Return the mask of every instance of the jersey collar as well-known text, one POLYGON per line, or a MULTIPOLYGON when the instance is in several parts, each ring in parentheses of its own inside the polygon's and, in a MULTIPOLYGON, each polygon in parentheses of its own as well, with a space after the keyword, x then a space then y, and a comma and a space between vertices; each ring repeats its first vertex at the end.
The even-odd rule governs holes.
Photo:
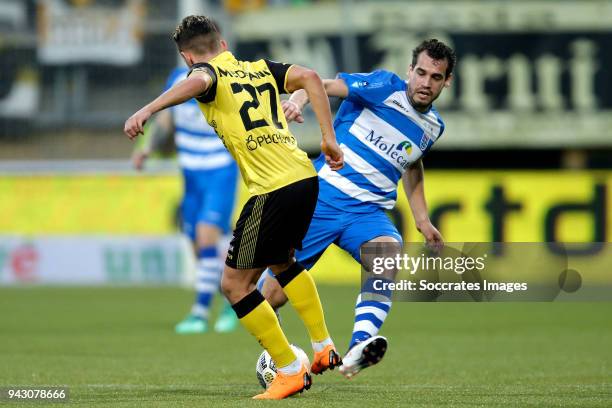
POLYGON ((229 51, 224 51, 213 58, 208 62, 211 63, 225 61, 235 60, 235 58, 231 52, 229 51))

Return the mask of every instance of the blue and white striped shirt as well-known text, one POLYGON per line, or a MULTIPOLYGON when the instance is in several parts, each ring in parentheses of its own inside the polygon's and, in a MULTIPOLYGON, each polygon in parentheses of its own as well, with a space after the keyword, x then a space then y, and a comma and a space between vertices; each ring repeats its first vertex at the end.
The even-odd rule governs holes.
MULTIPOLYGON (((184 103, 171 107, 175 129, 175 140, 179 163, 183 170, 190 171, 212 170, 234 165, 233 159, 213 129, 206 121, 199 108, 194 98, 184 103)), ((176 68, 171 73, 167 81, 166 90, 186 78, 188 68, 176 68)))
POLYGON ((406 93, 407 83, 392 72, 381 70, 365 74, 353 74, 341 73, 338 77, 345 81, 349 91, 348 97, 342 103, 337 113, 334 124, 337 140, 344 153, 345 166, 339 171, 332 171, 325 163, 323 155, 314 161, 318 172, 320 183, 319 199, 330 205, 352 212, 369 212, 374 207, 388 209, 394 208, 397 196, 397 185, 401 177, 408 167, 422 157, 442 134, 445 126, 433 106, 427 113, 420 113, 411 106, 406 93))

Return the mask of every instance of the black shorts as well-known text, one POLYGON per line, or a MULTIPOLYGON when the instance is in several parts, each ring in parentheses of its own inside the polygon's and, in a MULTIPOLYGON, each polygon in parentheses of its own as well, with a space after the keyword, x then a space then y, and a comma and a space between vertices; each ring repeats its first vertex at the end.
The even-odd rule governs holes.
POLYGON ((292 255, 292 249, 302 249, 302 241, 305 236, 311 221, 316 205, 318 197, 318 177, 307 178, 266 194, 251 197, 243 207, 231 240, 226 261, 227 265, 235 269, 247 269, 264 267, 288 262, 292 255))

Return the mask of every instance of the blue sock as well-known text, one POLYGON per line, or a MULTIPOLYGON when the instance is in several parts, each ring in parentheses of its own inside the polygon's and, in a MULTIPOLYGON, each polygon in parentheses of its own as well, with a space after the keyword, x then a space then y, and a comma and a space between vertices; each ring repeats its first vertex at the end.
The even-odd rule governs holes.
POLYGON ((391 291, 386 291, 374 290, 372 284, 374 280, 370 279, 363 285, 361 293, 358 295, 355 308, 355 317, 352 337, 349 346, 349 350, 356 344, 376 335, 377 335, 389 312, 391 307, 391 291))
POLYGON ((222 264, 218 257, 217 247, 211 246, 200 249, 198 255, 196 289, 196 299, 191 311, 192 315, 208 320, 210 306, 214 295, 218 291, 222 270, 222 264))

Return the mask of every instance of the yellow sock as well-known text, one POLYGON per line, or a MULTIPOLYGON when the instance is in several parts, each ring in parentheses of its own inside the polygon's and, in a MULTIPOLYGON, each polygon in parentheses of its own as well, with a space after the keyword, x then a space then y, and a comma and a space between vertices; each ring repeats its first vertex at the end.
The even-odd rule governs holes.
POLYGON ((316 342, 320 342, 330 337, 326 325, 323 311, 319 296, 312 276, 298 263, 294 263, 289 269, 279 274, 277 278, 290 302, 295 309, 305 325, 309 333, 311 341, 316 342))
POLYGON ((286 337, 281 328, 276 315, 270 305, 264 298, 259 291, 255 290, 232 306, 236 312, 242 325, 257 339, 261 346, 266 349, 278 367, 283 367, 288 365, 294 361, 296 357, 286 337))

